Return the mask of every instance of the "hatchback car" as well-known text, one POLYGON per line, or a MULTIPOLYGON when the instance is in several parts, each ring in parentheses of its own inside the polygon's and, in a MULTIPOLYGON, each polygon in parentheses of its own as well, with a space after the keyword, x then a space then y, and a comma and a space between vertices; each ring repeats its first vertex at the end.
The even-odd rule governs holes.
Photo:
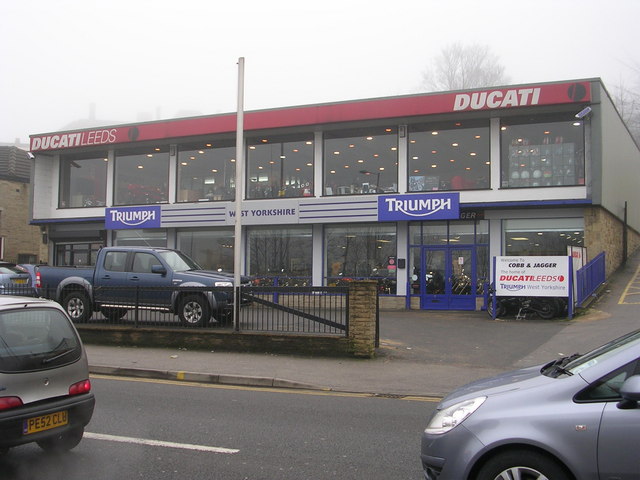
POLYGON ((0 453, 5 453, 10 447, 35 442, 46 451, 66 451, 76 446, 83 437, 84 429, 92 417, 95 401, 91 390, 86 353, 76 330, 63 309, 56 302, 25 297, 0 296, 0 453))
POLYGON ((10 262, 0 261, 0 294, 10 295, 33 296, 36 294, 30 273, 25 268, 10 262))
POLYGON ((543 365, 519 370, 469 384, 453 392, 438 405, 422 436, 421 456, 425 480, 440 480, 615 480, 640 479, 640 455, 635 451, 640 439, 640 329, 606 344, 584 355, 575 354, 543 365))

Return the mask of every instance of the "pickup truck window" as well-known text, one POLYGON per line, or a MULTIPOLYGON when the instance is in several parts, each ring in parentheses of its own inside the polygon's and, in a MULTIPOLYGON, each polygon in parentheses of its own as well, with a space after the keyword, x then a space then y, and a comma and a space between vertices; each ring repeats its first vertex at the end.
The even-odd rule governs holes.
POLYGON ((132 268, 132 272, 137 273, 152 273, 152 265, 161 265, 160 261, 152 254, 139 252, 134 253, 134 258, 132 268))
POLYGON ((124 272, 126 262, 127 252, 116 251, 106 252, 104 263, 104 269, 109 271, 113 271, 124 272))
POLYGON ((159 253, 165 261, 170 267, 173 271, 180 271, 197 270, 201 268, 197 263, 186 255, 180 252, 174 251, 164 251, 159 253))

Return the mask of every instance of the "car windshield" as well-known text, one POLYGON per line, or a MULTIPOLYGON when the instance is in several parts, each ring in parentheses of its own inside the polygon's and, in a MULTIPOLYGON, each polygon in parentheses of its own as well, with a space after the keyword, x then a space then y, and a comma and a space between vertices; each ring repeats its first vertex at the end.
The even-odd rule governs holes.
POLYGON ((160 255, 165 261, 173 271, 178 271, 197 270, 202 269, 196 262, 186 255, 180 252, 174 251, 161 251, 160 255))
POLYGON ((576 374, 593 366, 596 365, 605 359, 618 352, 626 349, 634 347, 640 343, 640 330, 637 330, 601 346, 584 355, 582 355, 564 366, 564 370, 572 374, 576 374))
POLYGON ((66 316, 59 310, 55 308, 30 307, 0 312, 0 372, 23 372, 44 369, 72 362, 78 359, 81 354, 80 341, 66 316))

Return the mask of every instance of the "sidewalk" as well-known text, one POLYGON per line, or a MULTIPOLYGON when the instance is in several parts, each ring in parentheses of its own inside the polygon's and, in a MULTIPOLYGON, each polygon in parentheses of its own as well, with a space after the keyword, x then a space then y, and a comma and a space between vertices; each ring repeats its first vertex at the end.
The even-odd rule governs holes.
POLYGON ((381 345, 376 359, 329 358, 271 354, 190 351, 186 349, 133 348, 87 345, 91 373, 185 380, 250 386, 303 388, 388 395, 414 395, 439 397, 468 382, 515 368, 546 362, 563 355, 586 351, 618 336, 640 327, 636 304, 618 302, 634 278, 640 262, 640 255, 636 254, 610 278, 603 295, 592 305, 587 314, 571 320, 542 321, 538 320, 493 320, 483 312, 381 311, 381 345))

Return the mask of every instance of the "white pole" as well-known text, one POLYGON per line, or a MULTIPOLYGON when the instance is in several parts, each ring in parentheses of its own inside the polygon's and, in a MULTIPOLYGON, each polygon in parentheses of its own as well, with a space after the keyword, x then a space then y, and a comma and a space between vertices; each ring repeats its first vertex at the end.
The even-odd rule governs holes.
POLYGON ((239 323, 239 318, 236 317, 239 310, 240 298, 237 296, 239 291, 237 287, 241 285, 242 235, 242 223, 241 225, 242 211, 243 188, 244 164, 244 140, 243 136, 244 122, 244 57, 240 57, 238 61, 238 87, 237 110, 236 145, 235 199, 235 219, 234 242, 234 325, 237 330, 239 323))

